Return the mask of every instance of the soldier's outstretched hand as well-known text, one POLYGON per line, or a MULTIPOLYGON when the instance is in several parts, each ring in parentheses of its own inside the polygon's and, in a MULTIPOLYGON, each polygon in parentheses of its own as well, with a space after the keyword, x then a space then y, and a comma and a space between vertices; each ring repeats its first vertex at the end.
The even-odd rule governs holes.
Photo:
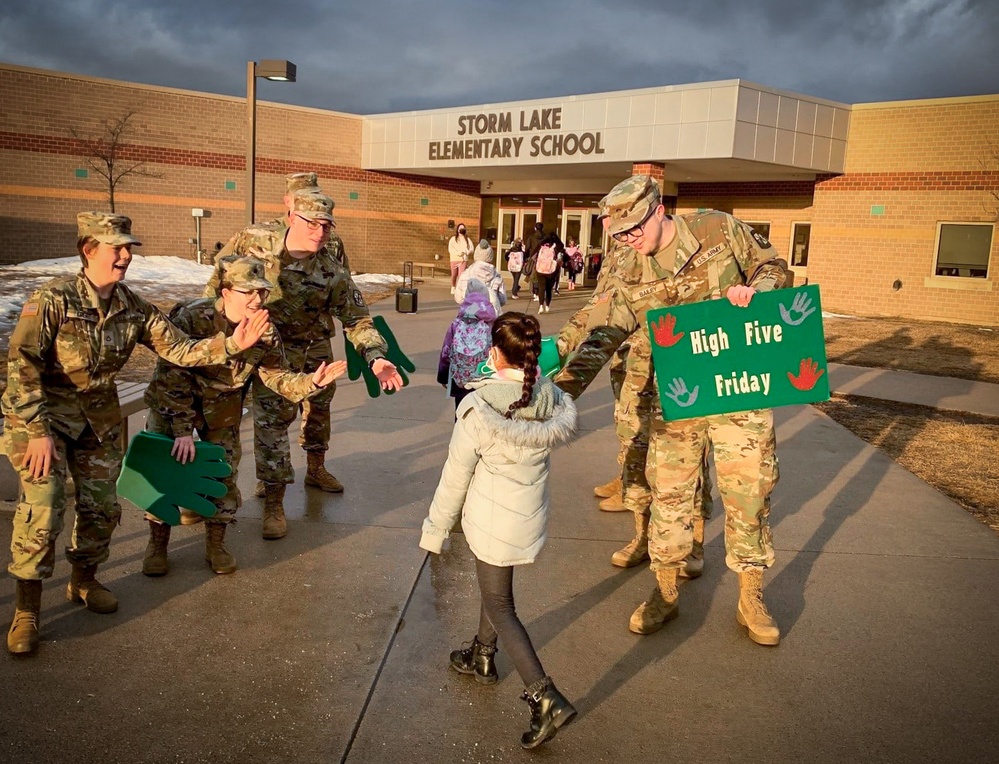
POLYGON ((387 391, 392 391, 401 390, 403 386, 403 380, 396 366, 385 358, 378 358, 371 365, 371 369, 383 389, 387 391))
POLYGON ((315 385, 319 387, 326 387, 335 380, 343 376, 347 370, 347 361, 322 362, 313 375, 312 380, 315 385))
POLYGON ((251 347, 260 339, 270 326, 268 310, 258 310, 244 317, 233 333, 233 340, 242 351, 251 347))

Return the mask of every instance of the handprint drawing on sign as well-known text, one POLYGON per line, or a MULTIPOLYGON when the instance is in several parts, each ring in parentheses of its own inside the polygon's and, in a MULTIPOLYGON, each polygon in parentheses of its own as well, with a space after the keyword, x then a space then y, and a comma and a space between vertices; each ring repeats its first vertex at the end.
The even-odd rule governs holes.
POLYGON ((684 408, 691 406, 696 402, 699 390, 699 386, 695 385, 692 391, 688 392, 686 384, 684 380, 680 378, 674 378, 669 385, 665 395, 676 403, 677 406, 684 408), (687 400, 681 401, 682 398, 687 400))
POLYGON ((801 391, 807 391, 813 389, 821 376, 826 371, 823 369, 818 369, 818 364, 810 358, 801 359, 798 376, 794 376, 790 371, 786 373, 792 386, 801 391))
POLYGON ((670 347, 674 345, 684 336, 684 331, 674 335, 674 331, 676 324, 676 317, 668 312, 659 318, 658 322, 653 322, 651 325, 655 340, 658 345, 664 347, 670 347))
POLYGON ((794 298, 790 310, 786 309, 783 304, 778 305, 783 322, 790 326, 799 326, 810 315, 816 311, 812 306, 811 299, 804 292, 799 292, 794 298))

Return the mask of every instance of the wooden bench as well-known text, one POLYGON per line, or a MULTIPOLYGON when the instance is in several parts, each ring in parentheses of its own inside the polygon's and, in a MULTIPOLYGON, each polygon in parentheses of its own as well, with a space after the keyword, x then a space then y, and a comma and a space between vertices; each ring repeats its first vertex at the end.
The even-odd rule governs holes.
MULTIPOLYGON (((148 383, 142 382, 121 382, 117 384, 122 421, 122 439, 123 447, 127 448, 129 441, 128 416, 144 411, 147 407, 142 398, 148 383)), ((7 458, 5 441, 2 437, 2 419, 0 419, 0 500, 16 500, 19 494, 20 489, 17 475, 7 458)))
POLYGON ((413 263, 414 270, 419 269, 419 275, 422 279, 424 275, 424 270, 429 268, 432 278, 436 276, 436 270, 441 270, 443 275, 449 275, 450 271, 450 266, 448 262, 444 261, 439 261, 437 262, 424 262, 426 263, 416 262, 413 263))
POLYGON ((148 383, 144 382, 120 382, 116 384, 122 419, 122 442, 126 449, 130 440, 128 420, 129 416, 144 411, 147 407, 143 399, 148 383))

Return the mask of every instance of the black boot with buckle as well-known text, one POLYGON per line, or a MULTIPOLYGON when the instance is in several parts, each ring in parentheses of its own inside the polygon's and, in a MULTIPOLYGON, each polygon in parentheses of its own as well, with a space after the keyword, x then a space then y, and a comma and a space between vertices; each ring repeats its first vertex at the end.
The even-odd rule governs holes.
POLYGON ((481 684, 488 685, 495 684, 498 679, 494 656, 497 651, 496 645, 487 645, 479 642, 476 635, 469 647, 453 651, 450 655, 450 667, 459 673, 467 675, 474 675, 475 680, 481 684))
POLYGON ((532 749, 553 738, 559 729, 572 721, 578 712, 556 688, 550 677, 546 676, 525 689, 522 697, 529 705, 531 712, 531 730, 522 735, 521 744, 524 749, 532 749))

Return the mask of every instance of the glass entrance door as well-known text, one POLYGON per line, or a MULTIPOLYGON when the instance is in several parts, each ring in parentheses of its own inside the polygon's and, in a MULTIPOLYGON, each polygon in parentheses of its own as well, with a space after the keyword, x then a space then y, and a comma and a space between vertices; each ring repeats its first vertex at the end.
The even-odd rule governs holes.
POLYGON ((499 213, 499 227, 498 256, 497 269, 506 270, 507 258, 511 243, 516 239, 524 241, 526 237, 532 233, 535 225, 540 220, 540 212, 536 209, 501 209, 499 213))

